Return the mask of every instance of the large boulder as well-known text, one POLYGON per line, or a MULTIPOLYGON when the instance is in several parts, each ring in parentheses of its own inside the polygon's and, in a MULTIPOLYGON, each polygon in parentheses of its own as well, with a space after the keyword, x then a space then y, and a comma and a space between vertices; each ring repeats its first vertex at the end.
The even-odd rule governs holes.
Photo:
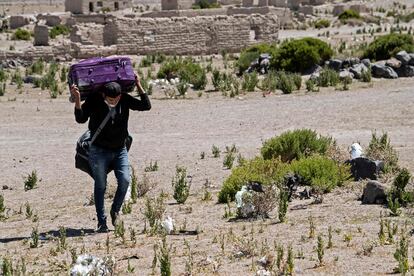
POLYGON ((352 66, 360 63, 360 59, 356 57, 352 57, 354 58, 348 58, 344 60, 342 64, 342 68, 347 68, 352 67, 352 66))
POLYGON ((402 62, 395 58, 392 58, 388 59, 385 63, 385 65, 390 67, 394 69, 394 70, 400 68, 402 64, 402 62))
POLYGON ((354 78, 354 74, 347 70, 348 69, 344 69, 340 71, 339 74, 340 79, 350 78, 352 79, 354 78))
POLYGON ((362 59, 361 62, 363 64, 368 68, 372 67, 371 66, 371 62, 370 59, 366 58, 368 59, 362 59))
POLYGON ((396 70, 397 73, 399 77, 414 77, 414 66, 408 65, 404 65, 396 70))
POLYGON ((371 180, 366 185, 363 191, 362 199, 362 203, 365 204, 385 204, 386 202, 386 186, 380 182, 371 180))
POLYGON ((355 64, 348 70, 352 73, 356 79, 361 79, 363 73, 368 71, 369 70, 367 66, 366 66, 362 63, 358 64, 355 64))
POLYGON ((379 173, 383 170, 384 166, 384 162, 380 161, 375 161, 365 157, 359 157, 351 160, 346 161, 346 164, 349 164, 351 167, 351 173, 354 178, 354 180, 358 181, 363 179, 367 179, 376 180, 379 173))
POLYGON ((409 56, 410 56, 410 60, 409 65, 414 65, 414 53, 410 53, 409 56))
POLYGON ((395 57, 400 61, 401 61, 402 65, 406 65, 410 63, 411 58, 409 54, 405 51, 401 51, 397 53, 395 57))
POLYGON ((331 59, 330 61, 329 59, 328 66, 329 68, 334 70, 338 72, 339 72, 342 67, 342 61, 338 59, 331 59))
POLYGON ((371 68, 373 77, 378 78, 383 78, 394 79, 398 78, 398 76, 396 72, 390 67, 385 65, 375 64, 373 64, 371 68))

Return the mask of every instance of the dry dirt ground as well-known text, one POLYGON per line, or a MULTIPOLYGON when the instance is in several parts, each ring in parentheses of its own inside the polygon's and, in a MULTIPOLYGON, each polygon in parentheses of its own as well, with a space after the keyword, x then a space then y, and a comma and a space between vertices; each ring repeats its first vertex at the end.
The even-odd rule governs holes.
MULTIPOLYGON (((232 99, 223 97, 219 92, 204 93, 200 98, 193 94, 188 99, 166 100, 160 92, 152 94, 152 111, 131 113, 129 128, 134 140, 130 153, 130 164, 135 167, 141 182, 145 168, 152 161, 158 161, 159 171, 146 173, 155 188, 148 194, 155 197, 162 191, 172 195, 171 180, 175 173, 176 165, 185 166, 193 179, 190 197, 184 205, 176 205, 171 195, 167 200, 166 214, 173 218, 178 229, 185 224, 188 230, 200 229, 201 233, 197 236, 169 235, 167 241, 171 246, 172 275, 183 275, 188 258, 185 241, 190 245, 193 259, 193 275, 211 275, 216 271, 217 275, 254 275, 257 269, 255 263, 266 250, 275 254, 274 243, 286 246, 292 245, 294 256, 295 273, 299 275, 383 275, 392 273, 397 264, 393 257, 398 238, 394 238, 395 244, 380 246, 378 237, 380 213, 402 226, 407 220, 409 231, 412 227, 411 209, 405 209, 399 218, 387 217, 387 209, 378 205, 361 205, 359 199, 363 183, 351 183, 325 196, 322 204, 313 204, 308 200, 295 200, 290 203, 286 223, 278 223, 277 213, 273 213, 270 219, 264 220, 231 222, 223 218, 225 205, 217 204, 217 193, 230 170, 223 169, 223 155, 219 158, 212 158, 211 149, 214 144, 222 150, 234 143, 242 155, 248 158, 258 154, 263 141, 287 130, 306 128, 334 137, 344 149, 357 140, 366 147, 374 130, 388 132, 391 142, 399 154, 401 165, 413 172, 414 142, 414 79, 374 80, 373 84, 354 84, 350 92, 325 89, 318 93, 299 92, 291 95, 274 94, 266 97, 257 92, 232 99), (326 245, 329 225, 333 230, 333 249, 325 249, 324 266, 317 267, 316 238, 309 238, 309 216, 314 219, 317 235, 322 234, 326 245), (253 230, 255 256, 235 258, 235 254, 240 250, 234 237, 250 239, 253 230), (203 186, 207 178, 211 185, 212 201, 201 201, 203 186), (371 254, 363 255, 363 248, 374 244, 371 254), (345 235, 352 238, 349 245, 343 240, 345 235), (200 159, 200 152, 206 152, 206 159, 200 159)), ((67 93, 51 100, 48 93, 25 87, 20 95, 10 85, 8 91, 0 100, 0 156, 1 186, 8 185, 0 193, 4 196, 9 218, 0 223, 0 258, 11 257, 15 266, 23 257, 29 274, 64 274, 71 262, 69 249, 75 248, 78 255, 82 250, 98 257, 107 257, 107 237, 109 241, 109 254, 117 259, 117 274, 127 274, 128 258, 135 275, 150 275, 153 256, 153 246, 161 241, 159 237, 141 234, 144 228, 144 199, 140 198, 130 214, 121 216, 125 223, 127 240, 125 245, 113 234, 93 234, 96 224, 94 207, 87 204, 93 190, 92 180, 84 173, 74 168, 75 141, 87 126, 75 123, 72 104, 67 101, 67 93), (42 239, 39 247, 31 249, 27 241, 36 225, 41 234, 57 235, 60 226, 67 228, 69 248, 62 253, 52 254, 58 243, 50 239, 42 239), (35 169, 40 180, 36 189, 24 191, 24 178, 35 169), (36 223, 24 216, 24 203, 29 203, 39 219, 36 223), (136 246, 130 240, 129 227, 138 232, 136 246), (18 213, 23 205, 23 214, 18 213)), ((116 186, 112 174, 109 178, 109 187, 116 186)), ((110 200, 106 199, 106 209, 110 207, 110 200)), ((410 245, 410 263, 413 250, 410 245)))

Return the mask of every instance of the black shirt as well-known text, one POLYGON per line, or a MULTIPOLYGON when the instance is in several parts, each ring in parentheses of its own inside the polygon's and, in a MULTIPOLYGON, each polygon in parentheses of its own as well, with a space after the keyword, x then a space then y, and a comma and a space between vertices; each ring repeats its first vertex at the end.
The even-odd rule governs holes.
MULTIPOLYGON (((116 106, 116 112, 114 117, 109 119, 109 120, 99 134, 93 144, 106 149, 118 149, 125 146, 125 140, 128 134, 128 126, 129 110, 147 111, 151 109, 151 104, 147 94, 140 95, 140 99, 133 97, 130 94, 122 93, 120 100, 116 106)), ((91 132, 91 137, 92 137, 109 112, 109 107, 105 102, 103 96, 99 93, 94 93, 89 96, 81 106, 81 109, 75 109, 75 118, 78 123, 85 123, 90 117, 88 127, 91 132)))

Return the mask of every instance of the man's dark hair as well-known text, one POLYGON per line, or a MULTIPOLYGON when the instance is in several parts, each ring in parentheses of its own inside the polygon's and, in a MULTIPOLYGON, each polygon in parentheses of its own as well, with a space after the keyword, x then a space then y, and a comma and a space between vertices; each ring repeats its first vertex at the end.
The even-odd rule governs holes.
POLYGON ((112 98, 114 98, 121 94, 121 87, 118 83, 114 82, 110 82, 106 84, 105 85, 103 89, 103 93, 106 94, 104 95, 112 98))

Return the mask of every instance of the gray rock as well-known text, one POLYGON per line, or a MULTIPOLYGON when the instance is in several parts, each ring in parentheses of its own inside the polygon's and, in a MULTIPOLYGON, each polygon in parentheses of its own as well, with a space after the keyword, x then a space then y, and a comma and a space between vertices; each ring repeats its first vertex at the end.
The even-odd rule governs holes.
POLYGON ((410 56, 410 60, 409 65, 414 65, 414 53, 410 53, 409 56, 410 56))
POLYGON ((317 65, 315 65, 308 69, 304 72, 302 73, 305 75, 312 75, 316 73, 319 73, 323 68, 319 65, 315 64, 317 65))
POLYGON ((342 69, 339 73, 340 80, 341 79, 343 79, 349 77, 353 79, 354 78, 354 74, 349 71, 345 69, 343 71, 342 69))
POLYGON ((338 71, 342 68, 342 64, 343 62, 341 60, 337 59, 331 59, 328 63, 328 67, 338 72, 340 72, 338 71))
POLYGON ((378 78, 383 78, 394 79, 398 78, 398 76, 397 74, 391 67, 383 65, 375 64, 373 64, 371 68, 373 77, 378 78))
POLYGON ((356 64, 359 64, 360 63, 360 59, 358 58, 347 58, 349 59, 345 59, 342 64, 342 68, 347 68, 351 67, 356 64))
POLYGON ((400 68, 399 67, 396 71, 399 77, 414 77, 414 66, 409 65, 405 65, 400 68))
POLYGON ((352 66, 349 70, 354 76, 357 79, 361 79, 362 75, 362 73, 367 71, 369 70, 367 66, 364 65, 364 63, 359 63, 361 64, 356 64, 352 66))
POLYGON ((360 62, 363 64, 367 67, 369 67, 367 68, 371 67, 371 61, 368 59, 364 59, 360 62))
POLYGON ((402 61, 400 62, 404 65, 410 64, 409 63, 411 59, 410 55, 405 51, 401 51, 397 53, 395 57, 400 61, 402 61))
POLYGON ((383 184, 377 181, 371 180, 366 185, 363 191, 362 199, 362 203, 365 204, 385 204, 386 202, 386 186, 383 184))
POLYGON ((402 64, 402 62, 395 58, 391 58, 385 62, 385 65, 390 67, 394 69, 400 68, 402 64))

